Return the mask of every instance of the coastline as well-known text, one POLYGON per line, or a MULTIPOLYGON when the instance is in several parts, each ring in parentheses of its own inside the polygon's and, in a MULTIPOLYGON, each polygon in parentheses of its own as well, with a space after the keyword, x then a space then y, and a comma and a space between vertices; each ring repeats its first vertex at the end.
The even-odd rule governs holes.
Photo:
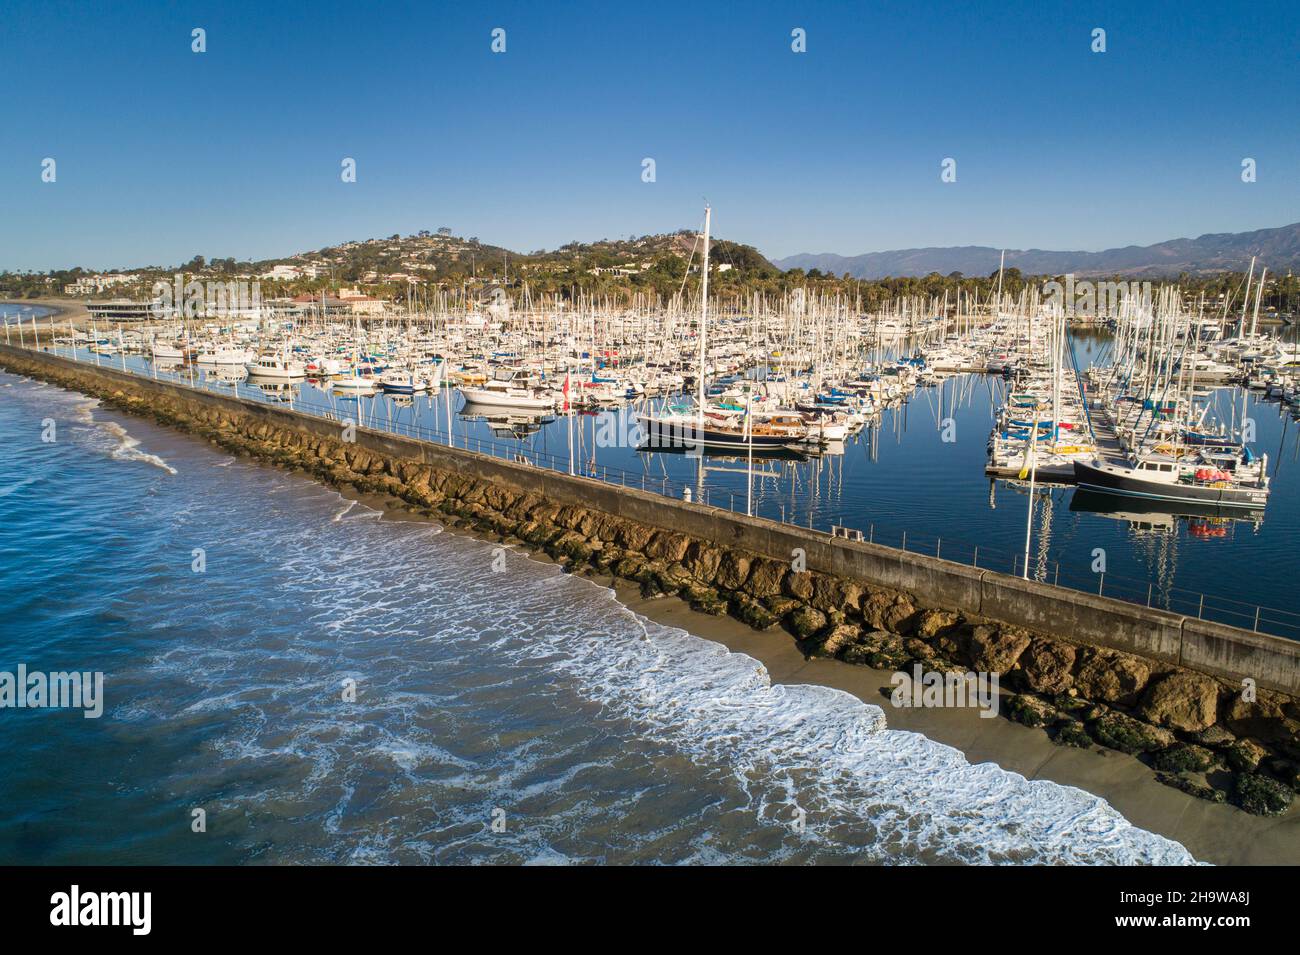
POLYGON ((0 300, 0 306, 8 305, 19 306, 37 306, 52 309, 52 314, 37 320, 44 328, 52 319, 75 328, 86 324, 89 319, 89 311, 83 301, 58 298, 16 299, 0 300))
MULTIPOLYGON (((586 568, 576 574, 610 591, 625 608, 658 624, 677 628, 754 658, 766 668, 773 684, 831 686, 883 709, 889 729, 915 732, 959 750, 972 763, 990 762, 1026 777, 1075 787, 1105 800, 1135 826, 1164 836, 1184 845, 1199 861, 1220 865, 1294 865, 1300 863, 1300 811, 1295 807, 1280 817, 1255 816, 1233 807, 1196 798, 1157 781, 1148 767, 1132 756, 1095 745, 1087 750, 1055 744, 1040 730, 1024 726, 1003 716, 982 719, 974 709, 896 708, 888 700, 892 670, 878 670, 833 659, 805 658, 785 631, 757 631, 731 616, 700 613, 675 594, 644 598, 635 584, 586 568)), ((397 498, 330 485, 346 498, 380 511, 385 519, 437 523, 449 533, 487 544, 505 543, 501 538, 476 532, 424 515, 397 498)), ((515 553, 538 562, 560 564, 544 552, 506 543, 515 553)))

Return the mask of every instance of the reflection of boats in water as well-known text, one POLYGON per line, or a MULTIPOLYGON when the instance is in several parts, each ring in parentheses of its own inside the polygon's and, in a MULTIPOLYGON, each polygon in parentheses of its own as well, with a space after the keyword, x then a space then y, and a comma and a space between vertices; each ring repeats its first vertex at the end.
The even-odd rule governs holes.
POLYGON ((232 385, 245 381, 248 377, 246 369, 243 365, 218 365, 204 370, 205 377, 222 385, 232 385))
POLYGON ((1258 527, 1264 518, 1262 512, 1205 503, 1146 500, 1076 488, 1070 502, 1070 511, 1091 513, 1141 526, 1173 528, 1179 519, 1187 520, 1190 536, 1203 538, 1226 537, 1226 528, 1235 522, 1248 522, 1258 527))
POLYGON ((249 383, 269 399, 287 402, 292 401, 295 396, 296 388, 295 384, 287 382, 265 382, 253 381, 249 383))
POLYGON ((544 425, 553 423, 556 419, 553 415, 531 414, 511 407, 477 402, 466 401, 460 410, 459 415, 462 419, 484 421, 496 437, 521 439, 538 433, 544 425))
MULTIPOLYGON (((751 453, 754 460, 805 462, 810 460, 810 454, 798 449, 784 446, 773 447, 755 445, 751 453)), ((720 460, 738 463, 744 466, 748 456, 731 448, 721 448, 710 445, 703 445, 703 456, 711 460, 720 460)), ((637 453, 656 454, 691 455, 695 450, 681 445, 656 446, 652 444, 642 444, 636 448, 637 453)))

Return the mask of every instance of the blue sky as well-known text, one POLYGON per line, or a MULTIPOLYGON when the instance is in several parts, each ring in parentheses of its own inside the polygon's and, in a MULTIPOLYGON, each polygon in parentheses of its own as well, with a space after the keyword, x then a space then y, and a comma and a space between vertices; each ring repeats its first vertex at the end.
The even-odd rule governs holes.
POLYGON ((175 264, 196 255, 268 258, 343 241, 441 227, 519 250, 698 226, 705 197, 713 204, 716 234, 756 245, 773 258, 802 251, 852 253, 917 246, 975 244, 1084 250, 1300 221, 1300 36, 1293 6, 1281 3, 670 3, 174 4, 71 4, 8 0, 0 40, 0 269, 175 264), (1107 53, 1090 52, 1092 28, 1107 29, 1107 53), (1258 182, 1241 183, 1242 158, 1257 160, 1258 182), (357 183, 339 180, 343 157, 357 160, 357 183), (207 53, 191 53, 193 27, 207 30, 207 53), (957 159, 957 182, 940 182, 940 162, 957 159), (57 159, 57 183, 39 179, 44 157, 57 159), (790 32, 807 30, 807 53, 792 53, 790 32), (505 28, 507 52, 492 54, 490 32, 505 28), (656 160, 657 182, 640 181, 644 157, 656 160))

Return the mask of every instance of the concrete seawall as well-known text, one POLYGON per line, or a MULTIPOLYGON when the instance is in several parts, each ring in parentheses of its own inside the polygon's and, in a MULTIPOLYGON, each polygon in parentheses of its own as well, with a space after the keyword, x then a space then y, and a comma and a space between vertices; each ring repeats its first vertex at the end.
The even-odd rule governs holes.
MULTIPOLYGON (((800 528, 537 467, 358 427, 355 431, 355 445, 376 454, 415 462, 542 497, 554 503, 590 509, 788 563, 802 549, 809 570, 907 592, 919 607, 949 610, 1063 637, 1077 643, 1127 652, 1160 662, 1196 670, 1233 683, 1252 678, 1258 686, 1296 696, 1300 695, 1300 643, 968 566, 870 543, 855 542, 800 528)), ((220 409, 322 438, 338 439, 341 427, 339 422, 226 395, 216 394, 50 355, 0 345, 0 355, 94 377, 107 386, 120 386, 220 409)))

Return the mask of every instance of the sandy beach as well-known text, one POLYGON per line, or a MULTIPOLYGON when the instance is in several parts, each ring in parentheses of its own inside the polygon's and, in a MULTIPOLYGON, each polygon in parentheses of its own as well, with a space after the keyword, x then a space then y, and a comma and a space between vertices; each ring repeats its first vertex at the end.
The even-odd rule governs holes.
POLYGON ((87 326, 89 321, 89 312, 84 301, 62 298, 37 298, 29 299, 0 301, 0 305, 14 305, 39 306, 52 309, 54 314, 37 319, 38 330, 44 331, 53 319, 61 326, 78 328, 87 326))
POLYGON ((1201 861, 1224 865, 1283 865, 1300 863, 1300 813, 1294 805, 1284 816, 1270 818, 1251 815, 1236 808, 1192 797, 1157 781, 1151 769, 1128 755, 1096 745, 1087 750, 1057 745, 1041 730, 1028 728, 1002 717, 982 719, 974 709, 896 708, 882 690, 891 691, 891 672, 853 665, 836 660, 805 659, 784 630, 758 632, 729 617, 714 617, 694 611, 678 597, 641 598, 636 586, 617 581, 612 584, 620 600, 631 609, 658 623, 678 627, 755 658, 766 667, 774 683, 822 685, 837 688, 883 708, 890 728, 913 731, 961 750, 972 763, 989 761, 1030 778, 1074 786, 1102 797, 1135 825, 1179 841, 1201 861))

